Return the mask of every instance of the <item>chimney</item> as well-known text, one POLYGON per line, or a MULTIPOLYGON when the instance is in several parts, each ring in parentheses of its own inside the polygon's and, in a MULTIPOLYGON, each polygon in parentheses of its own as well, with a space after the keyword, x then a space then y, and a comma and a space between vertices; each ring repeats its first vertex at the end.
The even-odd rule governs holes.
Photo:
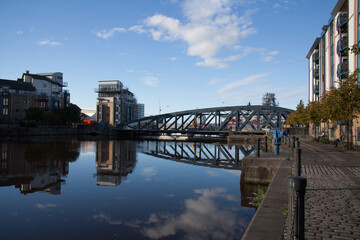
POLYGON ((26 74, 29 74, 29 70, 26 70, 26 74))

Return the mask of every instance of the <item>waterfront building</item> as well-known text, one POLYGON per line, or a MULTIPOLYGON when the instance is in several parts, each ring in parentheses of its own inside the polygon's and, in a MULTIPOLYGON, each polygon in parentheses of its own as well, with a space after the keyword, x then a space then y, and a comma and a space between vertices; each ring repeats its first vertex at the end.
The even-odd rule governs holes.
POLYGON ((70 102, 70 95, 68 90, 62 90, 68 84, 63 82, 63 74, 59 72, 53 73, 47 73, 31 74, 27 70, 22 76, 22 78, 15 80, 0 79, 0 123, 16 123, 25 119, 26 115, 26 110, 31 107, 45 109, 43 110, 52 111, 58 108, 69 106, 70 102))
POLYGON ((137 110, 138 110, 137 117, 138 119, 143 118, 144 118, 144 114, 145 116, 144 112, 144 108, 145 108, 144 104, 139 103, 137 106, 138 107, 137 110))
MULTIPOLYGON (((326 91, 331 91, 331 89, 339 87, 339 83, 343 80, 350 74, 360 67, 360 60, 359 56, 346 49, 360 42, 360 18, 359 14, 360 0, 338 0, 334 8, 331 13, 331 16, 327 24, 322 27, 322 32, 320 37, 316 38, 306 57, 309 61, 309 81, 308 94, 309 102, 314 101, 319 101, 326 91)), ((323 123, 318 126, 310 125, 310 134, 314 136, 324 133, 332 140, 338 138, 342 135, 347 138, 346 124, 337 122, 338 123, 327 124, 323 123)), ((356 145, 360 145, 360 124, 355 120, 353 125, 354 127, 353 131, 354 137, 353 141, 356 145)))
POLYGON ((107 81, 99 81, 99 87, 94 91, 98 93, 96 107, 96 120, 99 122, 103 122, 108 124, 114 126, 121 123, 126 122, 137 119, 138 108, 137 105, 137 101, 133 93, 126 88, 124 88, 123 84, 118 80, 111 80, 107 81))

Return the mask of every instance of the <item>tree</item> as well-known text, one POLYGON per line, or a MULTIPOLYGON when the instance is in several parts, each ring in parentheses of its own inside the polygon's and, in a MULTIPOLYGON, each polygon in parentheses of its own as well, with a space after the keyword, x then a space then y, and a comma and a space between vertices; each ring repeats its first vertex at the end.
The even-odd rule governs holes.
POLYGON ((293 125, 298 125, 296 126, 303 125, 307 125, 309 122, 305 113, 305 108, 302 100, 301 99, 299 103, 297 106, 296 111, 288 115, 287 119, 287 123, 293 125))
POLYGON ((359 116, 360 112, 360 83, 358 80, 359 68, 346 79, 340 82, 340 87, 332 90, 324 95, 322 99, 323 109, 323 119, 327 120, 327 119, 333 122, 340 122, 348 124, 348 142, 352 148, 352 142, 353 130, 352 132, 353 124, 353 120, 359 116))

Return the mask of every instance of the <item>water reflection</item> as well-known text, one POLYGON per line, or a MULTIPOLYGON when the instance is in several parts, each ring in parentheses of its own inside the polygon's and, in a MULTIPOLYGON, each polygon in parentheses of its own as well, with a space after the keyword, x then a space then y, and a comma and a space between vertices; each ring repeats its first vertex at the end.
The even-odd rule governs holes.
POLYGON ((106 186, 116 186, 121 184, 122 178, 126 177, 128 174, 132 173, 137 161, 136 152, 136 142, 130 141, 100 141, 96 143, 96 159, 97 181, 97 185, 106 186))
POLYGON ((177 142, 151 142, 149 141, 144 143, 140 149, 145 154, 165 159, 169 159, 174 161, 209 167, 229 169, 241 169, 241 159, 251 154, 255 151, 255 146, 244 146, 240 145, 236 146, 230 146, 201 143, 177 142))
POLYGON ((76 161, 79 155, 79 142, 75 141, 70 141, 68 142, 62 142, 39 144, 34 142, 25 144, 19 143, 0 143, 0 150, 1 154, 0 159, 0 187, 7 186, 14 186, 19 189, 22 194, 38 192, 54 194, 61 194, 61 183, 66 181, 62 177, 66 176, 69 172, 69 162, 76 161))
POLYGON ((130 221, 126 221, 119 219, 115 219, 109 214, 102 213, 94 215, 93 219, 100 222, 105 222, 111 225, 122 225, 136 229, 145 237, 152 239, 157 239, 169 237, 185 239, 235 239, 243 233, 246 229, 250 216, 242 215, 240 218, 237 212, 240 211, 240 207, 236 207, 230 202, 239 202, 237 197, 228 193, 225 188, 215 188, 213 189, 196 189, 192 191, 196 194, 196 198, 189 198, 184 200, 184 210, 178 214, 167 212, 160 212, 151 214, 144 219, 139 219, 130 221))

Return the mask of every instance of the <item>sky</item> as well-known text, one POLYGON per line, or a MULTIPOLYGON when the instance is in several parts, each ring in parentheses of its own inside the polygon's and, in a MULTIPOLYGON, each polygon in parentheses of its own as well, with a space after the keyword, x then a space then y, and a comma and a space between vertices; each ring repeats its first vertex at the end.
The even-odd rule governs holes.
POLYGON ((94 89, 98 87, 98 80, 119 80, 134 93, 139 103, 145 103, 145 116, 193 109, 253 104, 257 105, 262 103, 262 96, 268 92, 274 93, 281 107, 295 109, 300 100, 308 102, 308 62, 306 56, 316 38, 321 36, 322 26, 327 24, 337 0, 145 0, 95 0, 51 0, 34 0, 30 1, 10 0, 0 0, 0 78, 14 80, 21 77, 27 69, 32 73, 62 72, 71 95, 71 102, 84 109, 95 109, 97 95, 94 89))

